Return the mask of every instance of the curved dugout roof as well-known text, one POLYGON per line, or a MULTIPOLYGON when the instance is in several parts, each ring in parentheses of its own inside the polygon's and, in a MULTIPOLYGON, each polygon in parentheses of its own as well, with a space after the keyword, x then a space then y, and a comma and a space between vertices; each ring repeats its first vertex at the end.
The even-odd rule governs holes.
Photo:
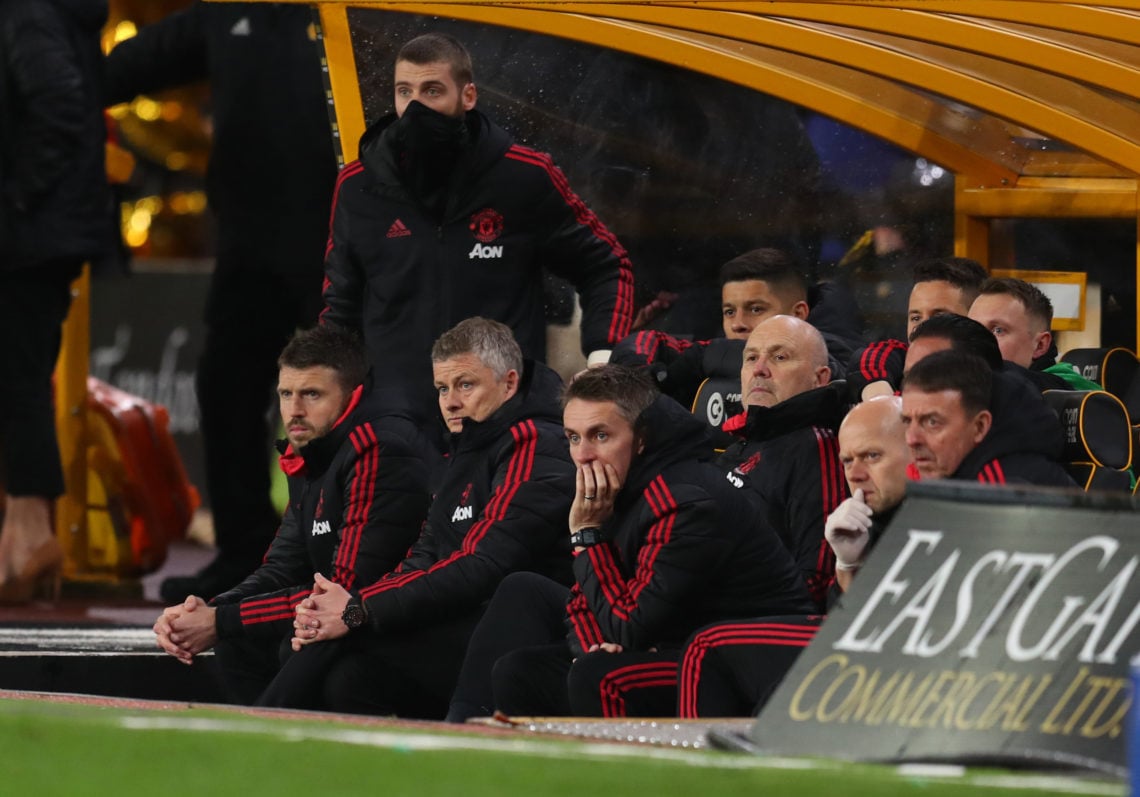
MULTIPOLYGON (((1135 215, 1135 178, 1140 170, 1140 0, 1083 5, 1044 0, 863 0, 747 2, 560 2, 494 3, 445 0, 438 2, 350 3, 354 5, 441 16, 522 28, 583 41, 667 61, 760 90, 860 128, 953 170, 961 188, 1043 186, 1043 178, 1079 178, 1088 208, 1076 215, 1135 215)), ((330 46, 344 23, 344 2, 318 0, 330 46)), ((356 140, 346 129, 345 142, 356 140)))
MULTIPOLYGON (((1111 0, 1090 4, 1043 0, 725 0, 713 2, 606 2, 597 0, 490 2, 471 0, 348 2, 341 0, 291 0, 319 7, 343 153, 351 161, 364 126, 346 6, 437 16, 517 28, 577 40, 662 61, 737 83, 788 101, 874 135, 952 171, 955 176, 955 253, 990 264, 991 219, 1026 217, 1139 219, 1140 203, 1140 0, 1111 0)), ((1140 244, 1135 269, 1140 275, 1140 244)))

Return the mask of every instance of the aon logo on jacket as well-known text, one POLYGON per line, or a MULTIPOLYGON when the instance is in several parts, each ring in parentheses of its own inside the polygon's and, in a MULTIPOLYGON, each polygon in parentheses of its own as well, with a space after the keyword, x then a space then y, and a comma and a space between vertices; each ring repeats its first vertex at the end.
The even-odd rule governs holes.
POLYGON ((502 257, 503 253, 503 245, 492 246, 476 243, 473 248, 469 253, 469 259, 498 259, 502 257))
POLYGON ((465 520, 471 520, 473 517, 473 507, 467 506, 457 506, 454 510, 453 514, 451 518, 451 522, 455 522, 465 520))

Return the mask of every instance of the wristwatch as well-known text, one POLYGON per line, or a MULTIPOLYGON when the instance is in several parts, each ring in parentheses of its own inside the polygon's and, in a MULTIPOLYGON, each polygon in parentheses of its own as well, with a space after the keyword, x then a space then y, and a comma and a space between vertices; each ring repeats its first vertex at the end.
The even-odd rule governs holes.
POLYGON ((604 541, 601 533, 601 529, 597 527, 584 527, 570 534, 571 547, 591 547, 604 541))
POLYGON ((366 613, 360 597, 351 597, 342 614, 341 619, 350 631, 360 627, 366 622, 366 613))

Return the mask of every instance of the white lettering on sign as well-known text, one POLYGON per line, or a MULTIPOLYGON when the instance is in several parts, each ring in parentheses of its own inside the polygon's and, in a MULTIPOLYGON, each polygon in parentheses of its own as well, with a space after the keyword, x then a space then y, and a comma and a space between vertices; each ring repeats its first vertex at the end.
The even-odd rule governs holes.
POLYGON ((1059 554, 1028 551, 991 550, 970 563, 963 563, 962 549, 940 550, 945 532, 912 529, 904 546, 834 647, 851 652, 881 652, 895 633, 907 633, 900 651, 905 655, 932 659, 958 644, 959 657, 977 658, 981 645, 1002 619, 1013 613, 1004 641, 1006 655, 1013 661, 1052 660, 1074 656, 1081 662, 1114 664, 1122 646, 1140 621, 1140 603, 1124 601, 1140 562, 1140 556, 1119 557, 1120 543, 1112 537, 1099 535, 1086 538, 1059 554), (988 589, 984 601, 977 600, 979 579, 1002 579, 1000 596, 994 601, 988 589), (937 555, 937 568, 920 583, 904 575, 937 555), (1032 619, 1052 618, 1046 629, 1030 631, 1032 619), (1088 572, 1094 567, 1098 577, 1077 581, 1074 572, 1088 572), (883 610, 897 606, 897 610, 883 619, 883 610), (948 627, 938 628, 939 620, 951 618, 948 627))

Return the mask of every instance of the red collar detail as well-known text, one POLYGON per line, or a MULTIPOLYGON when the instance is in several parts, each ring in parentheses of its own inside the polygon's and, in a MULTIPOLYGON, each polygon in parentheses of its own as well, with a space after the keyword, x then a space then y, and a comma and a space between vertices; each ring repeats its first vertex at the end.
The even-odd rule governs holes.
MULTIPOLYGON (((302 473, 306 467, 303 457, 293 449, 293 445, 289 444, 284 454, 279 457, 279 467, 288 476, 296 476, 302 473)), ((344 411, 331 428, 335 428, 347 419, 360 403, 363 392, 363 385, 356 388, 351 395, 349 403, 344 411)))
POLYGON ((724 432, 733 433, 741 430, 745 427, 747 420, 747 412, 745 411, 729 418, 725 420, 721 427, 724 432))
POLYGON ((921 474, 914 463, 908 463, 906 471, 906 476, 909 481, 921 481, 921 474))
POLYGON ((305 467, 304 459, 294 450, 291 442, 287 447, 286 452, 279 457, 279 468, 288 476, 296 476, 303 472, 305 467))
POLYGON ((363 385, 360 385, 355 388, 350 397, 350 401, 342 414, 333 425, 333 429, 340 425, 356 408, 360 402, 363 392, 363 385))

